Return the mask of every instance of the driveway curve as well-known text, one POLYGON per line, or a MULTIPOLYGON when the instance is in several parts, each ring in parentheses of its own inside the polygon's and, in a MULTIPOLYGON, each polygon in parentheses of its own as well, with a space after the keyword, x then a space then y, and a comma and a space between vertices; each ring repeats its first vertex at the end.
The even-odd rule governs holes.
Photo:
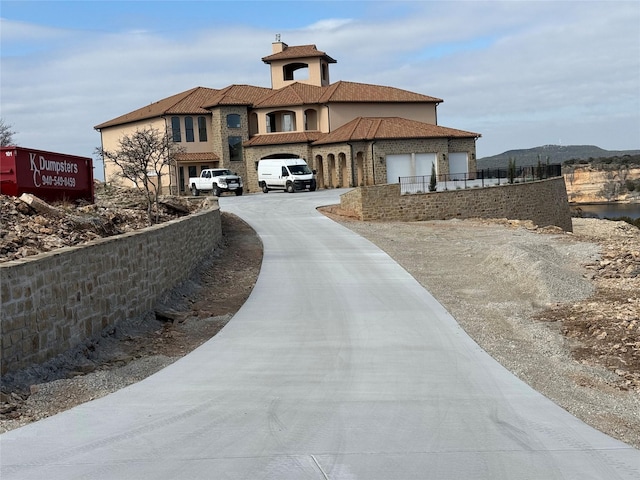
POLYGON ((249 300, 219 334, 190 354, 151 377, 115 393, 0 436, 0 478, 8 479, 297 479, 545 479, 640 479, 640 452, 587 426, 513 376, 474 343, 444 308, 403 269, 371 243, 316 212, 315 207, 337 203, 343 189, 313 192, 260 194, 220 198, 220 207, 243 218, 259 233, 264 245, 263 267, 249 300))

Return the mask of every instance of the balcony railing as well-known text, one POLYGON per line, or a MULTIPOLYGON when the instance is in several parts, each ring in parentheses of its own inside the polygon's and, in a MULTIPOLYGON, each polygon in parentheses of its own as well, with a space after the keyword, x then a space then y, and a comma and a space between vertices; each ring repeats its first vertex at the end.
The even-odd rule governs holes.
MULTIPOLYGON (((516 167, 513 177, 510 178, 508 169, 489 169, 479 170, 475 172, 467 173, 440 174, 436 175, 435 192, 472 188, 481 188, 512 183, 522 183, 562 176, 561 164, 544 164, 539 166, 516 167)), ((431 175, 400 177, 401 194, 412 194, 429 193, 431 189, 431 175)))

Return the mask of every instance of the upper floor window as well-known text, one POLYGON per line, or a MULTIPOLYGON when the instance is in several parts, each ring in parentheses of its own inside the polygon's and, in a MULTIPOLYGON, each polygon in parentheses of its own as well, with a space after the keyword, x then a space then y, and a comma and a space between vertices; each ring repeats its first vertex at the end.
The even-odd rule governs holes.
POLYGON ((267 133, 284 132, 288 132, 297 131, 296 124, 296 117, 295 112, 289 111, 276 111, 266 115, 266 129, 267 133))
POLYGON ((228 138, 230 157, 230 161, 242 161, 242 137, 236 136, 231 136, 228 138))
POLYGON ((266 127, 267 133, 277 132, 276 131, 276 119, 275 114, 271 113, 266 115, 266 127))
POLYGON ((291 113, 284 113, 282 117, 282 131, 287 132, 295 131, 296 130, 295 125, 295 115, 291 113))
POLYGON ((228 114, 227 117, 227 127, 230 128, 240 128, 241 126, 241 118, 239 114, 228 114))
POLYGON ((206 142, 207 140, 206 118, 203 116, 199 116, 198 119, 198 123, 199 141, 202 142, 206 142))
POLYGON ((175 116, 171 117, 171 121, 172 137, 173 142, 181 142, 180 117, 175 116))
POLYGON ((194 129, 193 118, 189 116, 190 117, 185 117, 185 133, 186 141, 189 142, 194 142, 194 129))

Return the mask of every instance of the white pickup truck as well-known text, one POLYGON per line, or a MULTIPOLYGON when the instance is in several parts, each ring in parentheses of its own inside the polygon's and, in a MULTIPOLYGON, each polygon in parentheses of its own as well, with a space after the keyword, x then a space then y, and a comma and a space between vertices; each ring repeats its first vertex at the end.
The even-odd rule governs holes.
POLYGON ((241 177, 227 169, 203 169, 199 177, 193 177, 189 178, 189 188, 193 196, 198 196, 203 191, 212 191, 212 195, 219 196, 224 192, 234 192, 237 197, 243 194, 243 182, 241 177))

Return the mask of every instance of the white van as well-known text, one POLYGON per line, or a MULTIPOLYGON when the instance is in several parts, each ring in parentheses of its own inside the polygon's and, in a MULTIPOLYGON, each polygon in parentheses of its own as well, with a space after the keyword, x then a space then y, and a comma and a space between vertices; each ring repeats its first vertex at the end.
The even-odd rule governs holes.
POLYGON ((300 190, 309 189, 309 191, 316 191, 316 186, 315 171, 311 171, 304 159, 298 158, 275 158, 260 160, 258 164, 258 183, 263 192, 267 194, 269 190, 284 190, 290 193, 300 190))

